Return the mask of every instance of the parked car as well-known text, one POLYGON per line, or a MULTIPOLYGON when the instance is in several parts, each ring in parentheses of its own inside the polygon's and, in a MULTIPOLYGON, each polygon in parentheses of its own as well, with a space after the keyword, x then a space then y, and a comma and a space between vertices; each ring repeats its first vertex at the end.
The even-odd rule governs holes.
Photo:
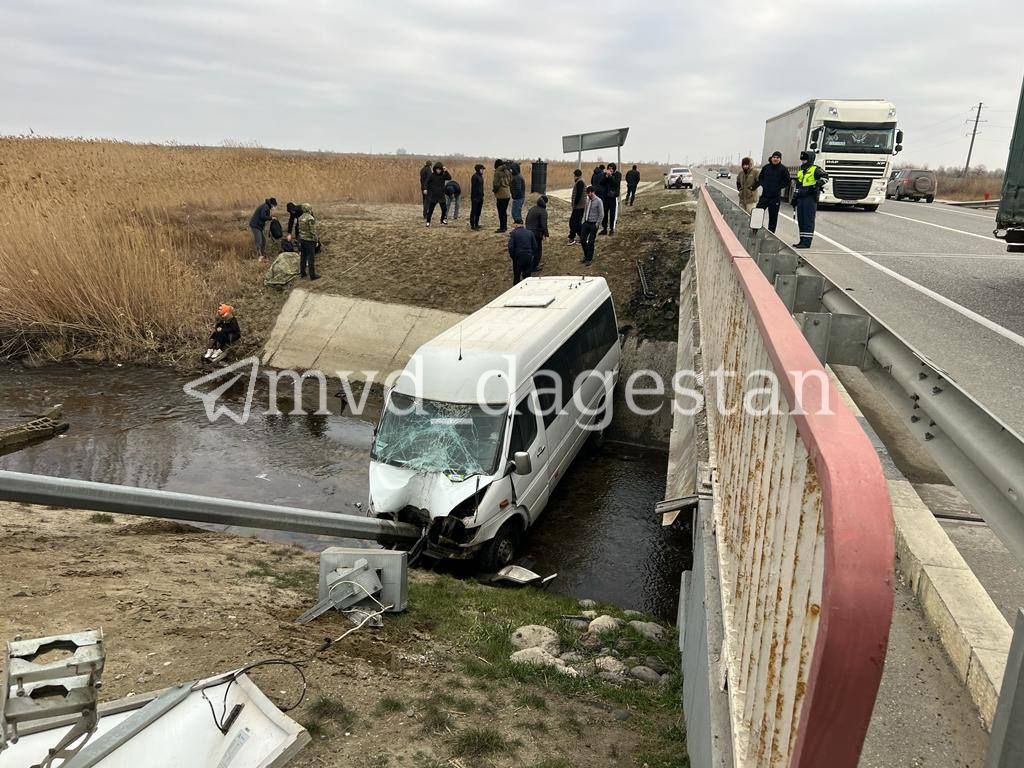
POLYGON ((937 185, 934 171, 918 169, 904 169, 893 171, 887 184, 885 197, 898 200, 909 199, 916 201, 923 199, 930 204, 934 201, 937 185))
POLYGON ((726 167, 720 167, 717 172, 717 178, 724 178, 728 179, 731 178, 731 171, 726 167))
POLYGON ((674 188, 679 189, 684 188, 693 189, 694 183, 692 172, 689 167, 673 167, 664 173, 664 189, 674 188))

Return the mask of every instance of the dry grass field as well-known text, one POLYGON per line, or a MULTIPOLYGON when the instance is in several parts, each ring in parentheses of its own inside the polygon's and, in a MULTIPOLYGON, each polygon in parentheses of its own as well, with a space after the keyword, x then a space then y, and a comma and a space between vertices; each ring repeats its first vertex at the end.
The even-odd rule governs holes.
MULTIPOLYGON (((0 215, 0 355, 33 352, 47 359, 89 355, 111 359, 174 363, 192 355, 207 333, 213 306, 249 290, 262 273, 251 263, 247 222, 252 209, 268 195, 278 198, 280 218, 287 200, 321 203, 418 203, 418 172, 424 157, 292 152, 260 149, 144 145, 106 141, 0 137, 0 194, 7 203, 0 215)), ((493 160, 440 158, 466 187, 475 162, 484 163, 489 183, 493 160)), ((570 186, 573 163, 561 162, 548 164, 548 189, 570 186)), ((654 178, 661 169, 645 167, 645 178, 654 178)), ((529 161, 521 160, 523 171, 529 183, 529 161)))

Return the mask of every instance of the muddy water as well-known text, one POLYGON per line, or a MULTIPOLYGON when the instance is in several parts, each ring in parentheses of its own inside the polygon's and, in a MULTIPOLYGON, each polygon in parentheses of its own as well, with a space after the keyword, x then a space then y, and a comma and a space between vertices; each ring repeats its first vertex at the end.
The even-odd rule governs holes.
MULTIPOLYGON (((71 428, 67 434, 0 459, 2 469, 358 514, 367 497, 367 469, 374 408, 364 417, 266 415, 267 398, 258 389, 248 422, 242 426, 224 417, 210 424, 201 402, 182 391, 183 379, 166 371, 114 366, 54 367, 27 371, 12 365, 0 369, 0 425, 60 402, 71 428)), ((554 492, 549 507, 529 536, 524 558, 542 573, 559 572, 552 589, 672 617, 688 538, 683 532, 664 533, 652 509, 664 494, 666 455, 611 444, 578 460, 554 492)), ((317 550, 339 542, 326 538, 264 531, 266 538, 292 541, 317 550)), ((242 393, 226 398, 240 413, 242 393)), ((337 413, 340 401, 329 396, 328 407, 337 413)))

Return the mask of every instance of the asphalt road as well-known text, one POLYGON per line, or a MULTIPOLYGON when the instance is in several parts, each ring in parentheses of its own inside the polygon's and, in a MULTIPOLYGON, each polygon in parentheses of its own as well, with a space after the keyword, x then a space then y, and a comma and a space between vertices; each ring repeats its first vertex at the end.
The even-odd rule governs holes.
MULTIPOLYGON (((818 210, 814 246, 802 256, 837 285, 847 290, 857 301, 1020 437, 1024 435, 1024 376, 1024 254, 1007 254, 1004 243, 992 237, 994 211, 964 210, 950 205, 887 201, 875 212, 838 208, 818 210)), ((777 235, 794 243, 798 237, 791 207, 783 203, 777 235)), ((736 196, 735 180, 707 180, 736 196)))

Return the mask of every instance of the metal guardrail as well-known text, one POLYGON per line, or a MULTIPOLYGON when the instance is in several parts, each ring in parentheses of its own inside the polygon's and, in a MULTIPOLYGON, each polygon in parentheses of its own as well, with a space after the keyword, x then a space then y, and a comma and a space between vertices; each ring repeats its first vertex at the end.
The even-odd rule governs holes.
POLYGON ((859 366, 943 471, 1010 550, 1024 561, 1024 437, 1003 423, 945 373, 811 265, 767 230, 751 231, 747 214, 717 189, 708 190, 732 230, 798 322, 806 338, 822 362, 859 366))
POLYGON ((367 517, 133 487, 5 471, 0 471, 0 500, 108 512, 157 517, 176 520, 360 539, 374 539, 391 542, 416 542, 422 533, 413 525, 367 517))
POLYGON ((710 461, 714 469, 714 521, 724 623, 723 664, 727 680, 734 765, 855 768, 874 706, 885 656, 893 602, 893 525, 886 485, 876 453, 773 288, 746 252, 705 188, 701 191, 694 242, 710 461), (781 407, 764 414, 743 406, 749 390, 766 386, 767 371, 779 382, 781 407), (736 373, 734 378, 713 375, 718 369, 736 373))

